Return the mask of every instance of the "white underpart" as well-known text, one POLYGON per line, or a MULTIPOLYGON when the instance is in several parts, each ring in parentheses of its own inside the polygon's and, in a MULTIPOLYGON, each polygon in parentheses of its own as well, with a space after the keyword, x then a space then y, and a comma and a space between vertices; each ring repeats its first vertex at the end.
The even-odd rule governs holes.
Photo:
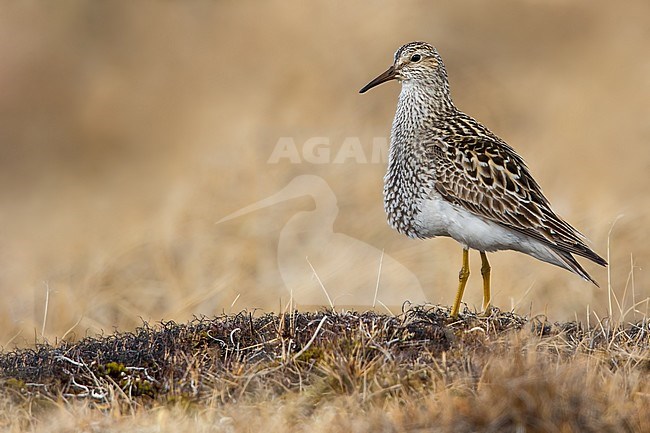
POLYGON ((481 217, 448 202, 434 192, 433 198, 424 200, 420 204, 421 212, 415 216, 415 222, 418 227, 418 232, 425 237, 446 236, 452 238, 467 248, 489 252, 501 250, 513 250, 528 254, 540 260, 571 270, 551 248, 540 242, 516 231, 481 217))

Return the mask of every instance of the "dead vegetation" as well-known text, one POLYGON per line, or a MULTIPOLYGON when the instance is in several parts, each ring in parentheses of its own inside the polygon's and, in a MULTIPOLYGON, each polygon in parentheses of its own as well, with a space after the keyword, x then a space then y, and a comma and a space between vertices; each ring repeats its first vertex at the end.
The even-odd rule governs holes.
MULTIPOLYGON (((0 355, 0 430, 52 432, 194 432, 593 431, 649 431, 648 316, 650 241, 648 122, 650 115, 650 56, 640 56, 650 43, 650 1, 526 2, 507 0, 498 2, 381 2, 213 2, 59 2, 56 7, 40 7, 38 2, 0 2, 2 70, 0 77, 1 184, 0 355), (319 216, 305 234, 317 250, 353 262, 353 250, 327 248, 322 236, 338 232, 384 252, 416 275, 429 301, 449 302, 458 269, 453 241, 416 242, 394 235, 386 225, 380 193, 386 162, 373 162, 376 139, 386 144, 399 86, 387 87, 369 101, 356 93, 372 74, 388 66, 387 51, 416 38, 436 44, 447 61, 456 103, 518 148, 558 211, 590 237, 596 250, 608 255, 609 271, 594 270, 607 294, 553 267, 512 252, 494 256, 495 301, 531 318, 501 313, 485 319, 469 313, 452 322, 443 308, 413 308, 396 317, 369 313, 245 314, 190 320, 195 315, 257 307, 270 312, 291 295, 279 265, 281 238, 300 260, 315 258, 281 233, 291 218, 322 206, 316 191, 218 226, 223 217, 281 191, 298 175, 318 175, 329 185, 339 211, 332 226, 319 216), (315 137, 328 139, 329 164, 314 163, 308 146, 315 137), (299 163, 287 157, 270 164, 272 152, 285 137, 295 145, 299 163), (597 319, 590 324, 565 323, 588 308, 588 317, 625 317, 620 322, 597 319), (351 142, 366 160, 335 161, 351 142), (35 334, 42 344, 26 349, 10 349, 35 334), (93 337, 70 342, 55 341, 54 337, 74 334, 93 337), (114 327, 132 332, 97 335, 114 327), (553 320, 534 315, 542 310, 553 320)), ((378 260, 341 274, 353 293, 388 303, 376 290, 378 260)), ((464 299, 471 305, 482 302, 478 277, 464 299)), ((401 299, 415 299, 385 285, 385 265, 381 289, 401 299)))
POLYGON ((450 319, 446 308, 434 306, 411 307, 398 316, 325 310, 316 313, 258 314, 247 312, 213 318, 198 318, 186 324, 166 322, 153 326, 146 323, 135 331, 5 352, 0 356, 3 402, 2 425, 13 430, 59 431, 84 430, 87 422, 102 431, 119 431, 129 425, 173 431, 196 431, 202 424, 209 431, 316 431, 521 431, 649 431, 650 415, 646 410, 650 393, 646 378, 650 367, 650 324, 645 320, 637 323, 615 324, 604 321, 587 329, 579 323, 550 323, 543 317, 528 318, 497 311, 487 318, 466 311, 459 320, 450 319))

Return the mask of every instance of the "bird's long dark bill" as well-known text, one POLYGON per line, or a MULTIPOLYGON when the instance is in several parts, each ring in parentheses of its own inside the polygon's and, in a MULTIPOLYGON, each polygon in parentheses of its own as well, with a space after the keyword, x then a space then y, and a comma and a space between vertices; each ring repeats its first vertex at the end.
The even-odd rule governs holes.
POLYGON ((359 93, 364 93, 370 89, 383 83, 392 80, 396 78, 396 71, 392 65, 390 68, 370 82, 359 91, 359 93))

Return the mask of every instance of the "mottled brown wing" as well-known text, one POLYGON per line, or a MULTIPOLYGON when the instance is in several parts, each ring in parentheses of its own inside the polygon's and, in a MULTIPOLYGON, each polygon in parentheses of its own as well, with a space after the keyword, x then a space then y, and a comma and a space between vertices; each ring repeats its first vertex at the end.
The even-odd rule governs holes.
POLYGON ((431 140, 426 147, 434 160, 436 173, 435 188, 445 199, 478 215, 539 240, 557 250, 582 256, 602 265, 607 263, 586 245, 581 234, 553 212, 539 185, 533 178, 521 157, 509 145, 486 136, 475 137, 454 136, 439 140, 431 140))

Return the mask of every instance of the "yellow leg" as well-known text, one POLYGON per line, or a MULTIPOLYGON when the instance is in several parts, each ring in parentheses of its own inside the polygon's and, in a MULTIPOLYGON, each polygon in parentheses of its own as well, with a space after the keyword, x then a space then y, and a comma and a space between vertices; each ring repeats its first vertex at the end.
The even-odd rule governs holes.
POLYGON ((470 272, 469 267, 469 254, 468 249, 463 249, 463 259, 462 266, 459 272, 459 283, 457 292, 455 300, 451 312, 451 317, 458 317, 460 306, 467 281, 469 277, 470 272))
POLYGON ((484 315, 489 315, 491 311, 491 297, 490 282, 491 268, 489 263, 485 252, 480 252, 481 259, 482 263, 481 270, 481 274, 483 278, 483 289, 484 293, 483 298, 483 307, 484 315))

